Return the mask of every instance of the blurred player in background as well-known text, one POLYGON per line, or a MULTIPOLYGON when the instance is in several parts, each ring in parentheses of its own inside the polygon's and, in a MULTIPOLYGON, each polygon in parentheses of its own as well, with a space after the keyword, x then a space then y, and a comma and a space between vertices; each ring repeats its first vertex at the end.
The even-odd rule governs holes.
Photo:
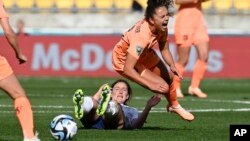
MULTIPOLYGON (((185 66, 187 65, 191 48, 193 44, 197 50, 198 58, 195 64, 192 77, 191 84, 188 89, 188 93, 195 96, 199 98, 207 98, 207 94, 203 92, 200 88, 200 84, 204 76, 206 70, 208 57, 209 47, 209 38, 205 24, 203 20, 202 9, 202 2, 206 1, 208 0, 175 0, 176 4, 179 4, 180 6, 176 16, 175 27, 174 25, 176 43, 177 45, 177 50, 179 58, 178 59, 176 65, 177 70, 180 72, 180 75, 183 75, 185 66)), ((178 77, 174 77, 174 82, 176 87, 177 97, 182 97, 184 96, 181 90, 181 81, 178 77)))
POLYGON ((125 32, 122 38, 115 46, 113 50, 112 57, 113 68, 121 75, 133 81, 150 90, 159 96, 163 94, 168 101, 167 110, 175 113, 185 120, 190 121, 194 120, 194 116, 189 112, 182 108, 177 99, 175 86, 172 82, 174 74, 181 79, 182 77, 178 72, 176 68, 174 63, 173 58, 169 50, 168 37, 168 23, 170 16, 174 14, 174 8, 172 0, 148 0, 144 18, 135 24, 132 28, 125 32), (153 48, 158 48, 160 51, 163 58, 164 62, 160 59, 156 53, 153 48), (165 64, 169 65, 171 70, 169 73, 165 64))
MULTIPOLYGON (((38 139, 37 135, 35 135, 33 130, 34 126, 33 119, 33 114, 30 103, 24 91, 19 82, 14 74, 12 69, 8 63, 5 57, 1 56, 0 57, 0 88, 4 91, 13 99, 14 103, 14 107, 16 112, 17 118, 18 118, 23 131, 24 141, 40 141, 40 139, 38 139)), ((0 0, 0 22, 1 26, 3 29, 4 34, 11 47, 12 47, 15 52, 16 57, 18 60, 20 64, 24 63, 28 60, 27 59, 22 53, 20 49, 17 41, 16 36, 11 27, 8 20, 8 16, 4 8, 3 2, 4 1, 0 0)))
POLYGON ((84 96, 84 92, 80 89, 76 91, 73 97, 73 102, 75 106, 75 117, 81 121, 85 128, 104 129, 133 129, 142 128, 150 111, 152 107, 159 103, 161 99, 158 97, 151 97, 148 101, 143 111, 144 112, 139 113, 137 109, 133 107, 127 105, 128 100, 131 98, 132 92, 131 88, 128 82, 122 79, 118 79, 112 84, 110 89, 108 84, 102 85, 96 94, 92 96, 84 96))
POLYGON ((25 32, 24 27, 25 25, 23 20, 22 19, 18 19, 16 25, 17 31, 16 35, 19 36, 28 36, 29 34, 25 32))

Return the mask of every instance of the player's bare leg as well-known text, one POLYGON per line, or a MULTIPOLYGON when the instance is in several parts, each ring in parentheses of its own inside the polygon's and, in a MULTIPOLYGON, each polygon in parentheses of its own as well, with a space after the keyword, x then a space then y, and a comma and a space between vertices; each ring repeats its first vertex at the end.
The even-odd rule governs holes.
POLYGON ((152 69, 152 71, 147 69, 144 70, 141 74, 142 78, 143 77, 149 81, 164 83, 168 83, 169 87, 169 93, 163 94, 161 95, 164 95, 168 101, 168 111, 173 112, 179 115, 182 119, 190 121, 194 120, 194 116, 189 112, 182 108, 178 108, 176 107, 181 107, 177 99, 175 86, 174 85, 172 82, 171 78, 173 77, 173 74, 169 73, 163 62, 160 61, 155 68, 152 69))
POLYGON ((200 88, 200 84, 202 80, 204 77, 205 72, 207 67, 208 54, 209 48, 208 42, 202 42, 200 43, 195 45, 196 49, 197 49, 198 59, 195 65, 192 78, 191 84, 188 90, 188 93, 192 95, 197 96, 199 98, 207 98, 207 94, 203 92, 200 88))

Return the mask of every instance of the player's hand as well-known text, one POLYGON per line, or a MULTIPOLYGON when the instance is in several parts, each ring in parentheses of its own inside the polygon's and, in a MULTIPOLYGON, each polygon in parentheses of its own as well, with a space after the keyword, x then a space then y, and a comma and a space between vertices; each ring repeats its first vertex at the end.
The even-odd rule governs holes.
POLYGON ((152 107, 158 104, 161 100, 162 99, 158 96, 152 96, 147 102, 147 106, 152 107))
POLYGON ((157 93, 166 94, 169 90, 169 89, 168 85, 159 83, 151 83, 149 87, 150 90, 157 93))
POLYGON ((22 55, 24 54, 20 54, 18 55, 17 56, 18 61, 19 59, 19 64, 22 64, 26 62, 27 60, 26 56, 22 55))
POLYGON ((174 75, 178 76, 182 81, 183 77, 183 75, 182 77, 178 71, 175 66, 170 66, 170 70, 174 73, 174 75))
POLYGON ((105 86, 109 84, 107 83, 104 84, 100 87, 98 91, 100 91, 101 92, 104 87, 105 86))

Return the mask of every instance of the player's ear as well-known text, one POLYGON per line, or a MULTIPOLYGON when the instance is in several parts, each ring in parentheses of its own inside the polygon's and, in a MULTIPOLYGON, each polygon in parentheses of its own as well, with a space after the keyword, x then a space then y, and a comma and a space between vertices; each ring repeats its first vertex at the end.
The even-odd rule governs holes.
POLYGON ((126 100, 129 99, 129 95, 127 95, 126 98, 126 100))
POLYGON ((148 23, 154 24, 154 20, 150 17, 148 21, 150 22, 148 23))

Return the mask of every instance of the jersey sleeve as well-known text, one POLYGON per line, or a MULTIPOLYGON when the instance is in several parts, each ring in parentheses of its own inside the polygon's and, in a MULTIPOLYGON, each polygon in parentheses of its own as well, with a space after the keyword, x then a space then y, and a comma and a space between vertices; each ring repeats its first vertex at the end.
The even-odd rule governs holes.
POLYGON ((128 36, 129 36, 129 47, 127 51, 128 53, 137 59, 139 58, 143 51, 148 45, 149 42, 147 33, 145 33, 141 30, 137 29, 135 29, 131 31, 130 32, 128 36))

